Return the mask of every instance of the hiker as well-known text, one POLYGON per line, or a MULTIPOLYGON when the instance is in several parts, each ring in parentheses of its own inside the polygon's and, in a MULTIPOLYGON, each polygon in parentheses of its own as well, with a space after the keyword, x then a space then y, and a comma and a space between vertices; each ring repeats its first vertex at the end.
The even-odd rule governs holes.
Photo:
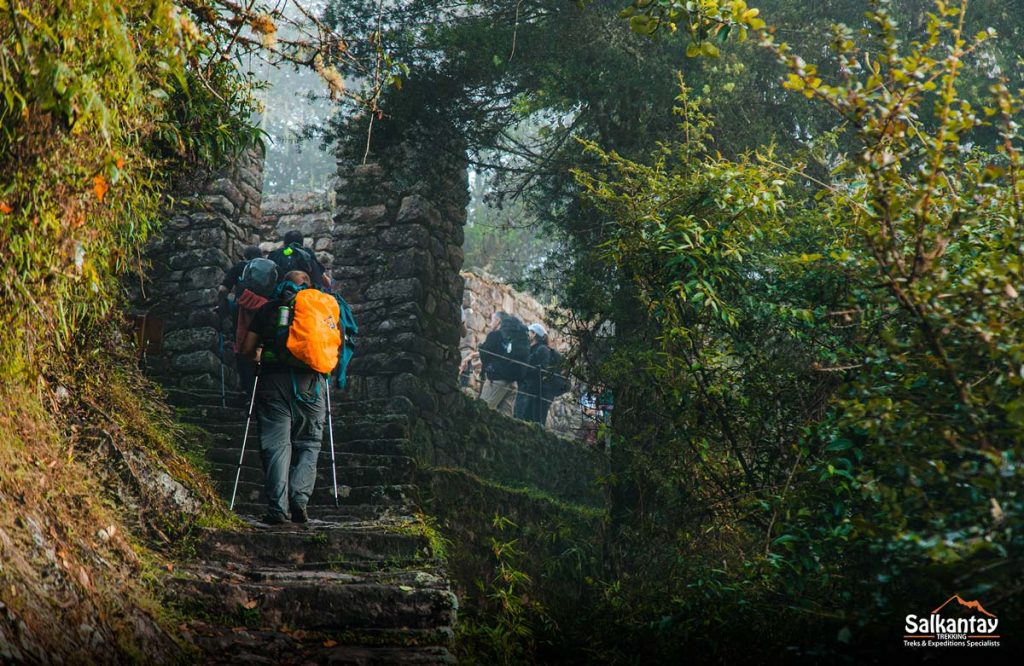
POLYGON ((330 289, 331 285, 323 266, 317 259, 312 251, 303 245, 303 234, 295 229, 285 232, 283 246, 268 255, 268 259, 277 264, 281 275, 294 271, 301 271, 307 274, 311 279, 312 285, 318 288, 330 289))
POLYGON ((226 274, 218 289, 218 295, 229 300, 236 285, 240 282, 244 270, 249 261, 262 256, 260 248, 254 245, 249 245, 244 248, 243 253, 243 259, 233 264, 226 274))
MULTIPOLYGON (((251 322, 256 313, 269 299, 277 283, 278 272, 276 264, 264 257, 256 246, 250 246, 244 251, 249 260, 240 263, 242 267, 237 278, 231 275, 240 264, 234 265, 229 273, 235 294, 234 305, 234 350, 237 369, 242 390, 246 392, 251 391, 256 371, 256 362, 251 358, 241 353, 241 347, 249 330, 251 322)), ((227 277, 221 287, 228 283, 227 277)))
POLYGON ((310 276, 303 271, 293 271, 286 274, 271 298, 256 314, 242 347, 242 354, 257 359, 260 365, 258 386, 255 397, 268 510, 262 521, 272 525, 284 523, 288 518, 297 523, 308 521, 307 505, 313 490, 326 415, 328 376, 337 366, 342 338, 339 328, 339 307, 335 297, 314 289, 310 276))
MULTIPOLYGON (((243 251, 243 259, 234 263, 228 270, 218 288, 217 301, 217 313, 220 319, 224 319, 230 315, 233 320, 235 300, 237 298, 236 287, 241 278, 245 267, 250 260, 261 256, 261 251, 257 246, 251 245, 245 247, 243 251)), ((232 320, 232 329, 235 324, 232 320)))
POLYGON ((516 383, 522 374, 529 356, 529 340, 526 328, 519 319, 501 311, 493 313, 490 324, 490 331, 478 349, 482 367, 481 378, 484 382, 480 397, 492 408, 513 417, 516 390, 516 383))
POLYGON ((539 323, 531 323, 528 328, 530 347, 528 362, 529 367, 525 369, 518 384, 517 396, 515 408, 515 416, 522 420, 545 424, 551 401, 550 397, 545 395, 545 384, 549 382, 549 367, 551 363, 552 351, 548 345, 546 329, 539 323))

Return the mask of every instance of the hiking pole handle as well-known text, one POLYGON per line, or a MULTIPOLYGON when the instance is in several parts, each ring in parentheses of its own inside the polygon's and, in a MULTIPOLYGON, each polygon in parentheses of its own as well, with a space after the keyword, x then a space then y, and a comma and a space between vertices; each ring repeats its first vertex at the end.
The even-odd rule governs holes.
POLYGON ((252 394, 250 401, 240 454, 230 503, 229 510, 233 510, 240 477, 240 471, 244 460, 245 448, 254 408, 255 398, 261 364, 257 361, 257 370, 254 378, 252 394))

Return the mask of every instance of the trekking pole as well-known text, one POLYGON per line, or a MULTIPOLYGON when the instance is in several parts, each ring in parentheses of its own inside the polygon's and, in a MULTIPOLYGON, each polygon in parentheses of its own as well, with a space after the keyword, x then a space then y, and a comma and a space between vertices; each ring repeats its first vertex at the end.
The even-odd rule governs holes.
POLYGON ((330 379, 328 375, 326 393, 329 436, 331 453, 332 474, 334 495, 336 506, 339 507, 339 501, 337 481, 337 471, 335 459, 335 453, 333 431, 333 421, 331 412, 330 393, 330 379))
POLYGON ((226 406, 225 378, 224 371, 224 336, 223 331, 218 331, 219 341, 220 367, 220 379, 222 404, 222 408, 226 406))
POLYGON ((230 503, 229 510, 233 510, 236 495, 240 477, 240 472, 244 457, 246 443, 252 416, 253 415, 255 398, 261 364, 257 360, 257 366, 256 373, 254 378, 252 394, 246 422, 238 465, 236 471, 236 477, 230 503))

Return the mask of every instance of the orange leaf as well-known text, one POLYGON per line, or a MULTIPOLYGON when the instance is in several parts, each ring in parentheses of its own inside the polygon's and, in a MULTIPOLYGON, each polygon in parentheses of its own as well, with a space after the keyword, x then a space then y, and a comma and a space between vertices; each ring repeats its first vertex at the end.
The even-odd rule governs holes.
POLYGON ((331 640, 330 639, 323 642, 323 646, 329 648, 333 647, 338 645, 337 641, 331 640))
POLYGON ((0 202, 0 213, 5 214, 9 214, 13 212, 13 208, 5 202, 0 202))
POLYGON ((109 188, 109 186, 105 178, 101 173, 93 178, 93 189, 98 200, 102 201, 109 188))

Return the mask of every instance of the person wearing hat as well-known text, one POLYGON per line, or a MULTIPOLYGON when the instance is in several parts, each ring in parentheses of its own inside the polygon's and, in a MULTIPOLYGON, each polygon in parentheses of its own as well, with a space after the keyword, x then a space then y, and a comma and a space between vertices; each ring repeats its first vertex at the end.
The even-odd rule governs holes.
POLYGON ((550 398, 545 399, 543 387, 551 360, 552 353, 547 340, 547 331, 541 323, 533 323, 528 326, 530 342, 529 368, 526 369, 519 384, 514 416, 523 420, 539 423, 543 426, 546 422, 551 402, 550 398))

